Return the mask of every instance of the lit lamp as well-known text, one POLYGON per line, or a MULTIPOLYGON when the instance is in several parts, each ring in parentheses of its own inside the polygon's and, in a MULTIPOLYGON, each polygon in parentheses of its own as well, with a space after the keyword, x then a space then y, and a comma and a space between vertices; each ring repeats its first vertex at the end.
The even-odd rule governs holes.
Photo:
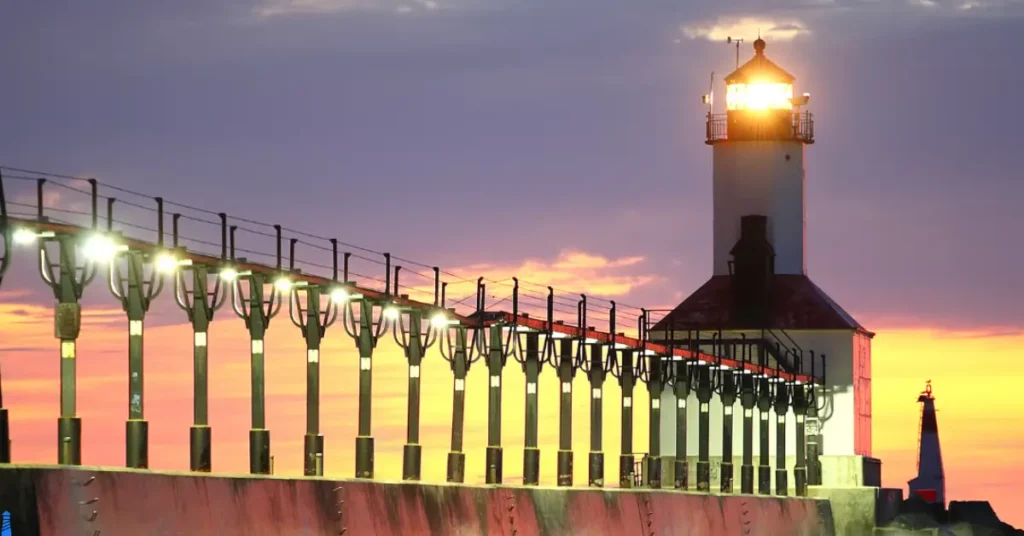
MULTIPOLYGON (((788 139, 794 136, 794 109, 807 103, 810 96, 806 94, 794 99, 793 87, 794 77, 766 57, 764 51, 766 44, 762 38, 754 42, 755 56, 725 78, 726 88, 726 107, 727 139, 734 140, 788 139)), ((714 141, 718 141, 717 136, 723 133, 716 132, 714 141)))

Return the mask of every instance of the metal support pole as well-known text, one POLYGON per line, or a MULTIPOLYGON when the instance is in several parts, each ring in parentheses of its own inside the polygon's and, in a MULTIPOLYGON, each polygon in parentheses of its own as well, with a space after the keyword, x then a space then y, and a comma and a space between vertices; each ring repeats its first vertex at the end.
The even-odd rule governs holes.
POLYGON ((324 437, 319 433, 320 409, 319 397, 320 383, 320 348, 322 339, 329 320, 322 316, 321 307, 321 289, 317 286, 310 286, 305 289, 306 301, 305 318, 294 315, 293 320, 301 320, 297 324, 303 331, 306 347, 306 432, 304 436, 304 476, 323 476, 324 437))
POLYGON ((264 286, 267 282, 265 274, 256 272, 248 276, 249 286, 249 299, 240 299, 240 285, 236 281, 233 296, 233 306, 237 314, 245 320, 250 336, 251 396, 251 428, 249 432, 249 451, 250 473, 255 474, 271 474, 270 433, 266 428, 265 417, 265 369, 264 365, 265 353, 264 340, 270 321, 279 311, 280 304, 276 289, 272 291, 269 302, 264 300, 264 286))
POLYGON ((208 288, 209 267, 202 265, 196 265, 191 268, 192 276, 192 292, 185 290, 182 275, 176 274, 176 300, 181 308, 188 314, 193 330, 193 424, 190 428, 190 470, 200 472, 210 472, 212 468, 212 432, 208 418, 208 330, 214 313, 225 301, 227 294, 221 292, 221 281, 216 280, 212 296, 208 288))
POLYGON ((743 432, 741 478, 741 494, 754 494, 753 441, 753 409, 756 404, 754 375, 746 372, 741 376, 740 395, 740 400, 743 411, 743 432))
POLYGON ((794 471, 795 492, 797 496, 807 496, 807 473, 805 448, 806 444, 805 431, 805 418, 808 406, 805 391, 807 386, 798 383, 794 386, 792 396, 792 406, 795 416, 796 423, 795 436, 795 453, 796 457, 794 471))
POLYGON ((451 450, 448 455, 447 464, 447 481, 453 483, 463 483, 465 476, 465 454, 463 450, 463 440, 465 413, 465 382, 469 365, 467 357, 468 339, 466 326, 459 326, 456 330, 456 345, 452 362, 452 367, 454 375, 451 450))
MULTIPOLYGON (((422 448, 419 441, 420 407, 421 388, 420 369, 424 350, 421 331, 422 327, 422 313, 416 310, 412 310, 408 314, 410 323, 408 344, 405 350, 408 366, 407 426, 407 441, 403 448, 403 480, 412 481, 419 481, 421 477, 422 448)), ((396 329, 396 336, 400 330, 396 329)))
POLYGON ((786 415, 789 409, 789 388, 786 382, 781 381, 776 384, 775 405, 775 409, 777 416, 777 426, 776 437, 777 441, 776 464, 776 494, 782 496, 788 495, 788 483, 786 465, 786 415))
POLYGON ((621 451, 619 463, 619 488, 632 488, 634 484, 634 464, 635 460, 633 450, 633 400, 635 381, 633 363, 633 350, 628 350, 617 351, 621 359, 621 372, 619 380, 622 392, 621 419, 621 451))
POLYGON ((566 338, 560 341, 558 372, 560 387, 559 448, 557 460, 557 480, 558 486, 572 486, 573 482, 572 418, 572 384, 575 373, 572 339, 566 338))
POLYGON ((375 345, 372 304, 365 299, 360 301, 359 328, 357 342, 360 357, 359 374, 358 431, 355 445, 356 455, 356 478, 369 479, 374 478, 374 439, 372 435, 371 421, 372 417, 372 356, 375 345))
POLYGON ((148 423, 144 417, 144 348, 143 339, 145 315, 152 301, 161 292, 163 285, 163 279, 156 271, 151 259, 143 252, 133 250, 117 256, 111 260, 110 288, 115 297, 119 299, 127 315, 129 328, 129 412, 126 424, 126 466, 130 468, 148 468, 148 423), (120 269, 121 258, 125 260, 127 275, 122 277, 120 269), (145 274, 148 267, 150 275, 145 274))
MULTIPOLYGON (((54 240, 58 245, 58 263, 51 264, 44 241, 40 243, 40 273, 46 283, 51 287, 58 302, 55 309, 55 337, 60 340, 60 416, 58 420, 58 463, 64 465, 81 465, 81 419, 76 416, 76 344, 81 328, 81 307, 79 302, 84 288, 96 275, 95 265, 88 263, 79 268, 76 252, 76 236, 60 235, 54 240), (54 275, 54 268, 59 268, 59 275, 54 275)), ((41 195, 41 180, 39 195, 41 195)))
MULTIPOLYGON (((689 490, 689 474, 687 440, 687 399, 691 390, 690 376, 691 372, 687 361, 672 361, 670 366, 674 366, 676 370, 673 382, 673 390, 676 401, 676 427, 674 473, 674 488, 684 490, 689 490)), ((671 355, 668 359, 674 359, 671 355)))
POLYGON ((649 361, 648 381, 649 401, 649 448, 647 485, 653 489, 661 488, 662 471, 661 466, 661 451, 660 447, 661 439, 661 414, 660 403, 663 390, 663 365, 661 356, 650 356, 649 361))
POLYGON ((720 492, 733 494, 734 488, 733 484, 734 476, 733 451, 733 442, 734 420, 733 411, 736 398, 736 384, 733 370, 721 370, 722 382, 720 395, 723 407, 722 436, 722 459, 720 471, 720 492))
POLYGON ((604 363, 602 358, 603 346, 598 343, 591 345, 590 366, 589 376, 591 389, 590 412, 590 441, 588 486, 593 487, 604 487, 604 455, 602 451, 603 397, 603 384, 605 377, 604 363))
POLYGON ((538 442, 538 380, 540 368, 540 333, 532 332, 526 335, 526 350, 524 366, 526 377, 526 389, 525 402, 526 406, 525 427, 524 472, 523 485, 539 485, 540 461, 540 452, 538 442))
POLYGON ((8 410, 4 408, 3 404, 2 381, 2 369, 0 369, 0 464, 7 464, 11 463, 11 445, 8 410))
POLYGON ((770 416, 772 404, 772 385, 769 377, 763 377, 759 380, 757 405, 759 412, 759 452, 758 475, 758 493, 765 495, 771 494, 770 439, 770 416))
POLYGON ((710 492, 710 458, 709 454, 710 432, 710 418, 709 407, 713 392, 710 375, 711 373, 710 366, 703 364, 698 367, 697 374, 697 387, 696 391, 699 404, 698 437, 697 486, 697 490, 701 492, 710 492))
POLYGON ((488 444, 486 452, 486 465, 485 480, 487 484, 502 484, 503 454, 501 443, 501 380, 505 357, 503 352, 502 329, 500 325, 491 325, 490 330, 490 346, 487 361, 489 377, 488 406, 488 444))

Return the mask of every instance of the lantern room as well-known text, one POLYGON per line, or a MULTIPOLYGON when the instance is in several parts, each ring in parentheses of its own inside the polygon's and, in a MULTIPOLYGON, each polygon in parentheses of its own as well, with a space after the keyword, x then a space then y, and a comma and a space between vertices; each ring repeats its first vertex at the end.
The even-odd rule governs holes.
POLYGON ((765 56, 766 41, 759 38, 754 43, 754 57, 725 78, 726 88, 726 114, 708 113, 708 143, 729 140, 796 140, 813 143, 813 123, 810 113, 801 113, 801 107, 809 102, 809 93, 794 99, 793 84, 795 78, 765 56))

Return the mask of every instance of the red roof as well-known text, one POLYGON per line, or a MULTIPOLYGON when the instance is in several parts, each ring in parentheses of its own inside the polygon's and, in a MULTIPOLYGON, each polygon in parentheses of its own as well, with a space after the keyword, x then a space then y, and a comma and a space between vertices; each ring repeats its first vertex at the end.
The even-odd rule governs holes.
MULTIPOLYGON (((873 336, 805 275, 775 274, 772 291, 774 308, 773 318, 770 327, 774 329, 793 330, 824 330, 849 329, 873 336)), ((653 327, 651 331, 667 331, 670 325, 678 329, 689 329, 697 327, 710 330, 716 329, 737 330, 755 328, 735 322, 731 314, 733 302, 731 285, 732 277, 727 275, 715 275, 653 327)))

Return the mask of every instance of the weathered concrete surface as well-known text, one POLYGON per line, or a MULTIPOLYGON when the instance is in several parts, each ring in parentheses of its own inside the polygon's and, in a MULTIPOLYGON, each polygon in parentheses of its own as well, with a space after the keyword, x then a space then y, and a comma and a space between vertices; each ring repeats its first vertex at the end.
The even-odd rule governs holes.
POLYGON ((73 469, 48 466, 0 465, 0 510, 10 510, 15 535, 63 536, 72 534, 129 535, 339 535, 434 535, 665 535, 749 535, 810 536, 835 534, 829 502, 811 499, 687 494, 680 492, 431 485, 317 479, 184 474, 88 467, 73 469))
POLYGON ((809 486, 808 493, 812 497, 827 499, 831 504, 831 511, 836 534, 845 535, 871 534, 878 523, 879 518, 893 514, 887 511, 892 507, 889 503, 891 496, 891 490, 872 487, 848 487, 844 488, 820 486, 809 486))

